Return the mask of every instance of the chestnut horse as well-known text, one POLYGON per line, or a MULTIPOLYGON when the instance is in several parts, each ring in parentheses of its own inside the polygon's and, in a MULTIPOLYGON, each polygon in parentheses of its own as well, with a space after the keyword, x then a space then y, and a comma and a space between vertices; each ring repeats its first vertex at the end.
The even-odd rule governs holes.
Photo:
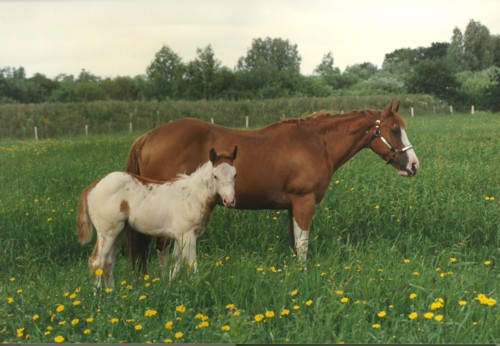
MULTIPOLYGON (((384 110, 358 110, 343 114, 317 113, 307 117, 285 120, 257 130, 238 130, 189 118, 176 120, 153 129, 137 139, 131 146, 126 171, 157 180, 167 180, 182 172, 190 173, 203 161, 206 150, 212 147, 224 147, 237 144, 240 150, 239 160, 234 164, 238 172, 238 178, 235 186, 238 209, 288 209, 289 229, 292 246, 299 259, 305 259, 308 250, 309 228, 316 204, 322 200, 334 172, 363 148, 369 148, 398 170, 401 176, 415 176, 419 167, 419 162, 406 134, 404 121, 398 113, 399 103, 393 108, 392 100, 384 110)), ((125 237, 133 265, 138 265, 145 272, 150 238, 130 230, 125 237)), ((164 251, 165 239, 157 238, 157 250, 164 251)))

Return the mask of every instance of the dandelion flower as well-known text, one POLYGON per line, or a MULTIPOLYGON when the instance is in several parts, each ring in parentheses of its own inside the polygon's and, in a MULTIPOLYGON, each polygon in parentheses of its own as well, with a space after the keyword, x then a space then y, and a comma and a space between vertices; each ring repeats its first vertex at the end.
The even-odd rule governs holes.
POLYGON ((142 295, 140 296, 139 297, 140 302, 141 301, 146 299, 148 297, 146 295, 142 295))
POLYGON ((103 270, 99 268, 95 271, 95 275, 97 276, 101 276, 103 274, 103 270))
POLYGON ((442 321, 444 316, 442 315, 437 315, 433 318, 438 322, 441 322, 442 321))
POLYGON ((119 319, 117 318, 113 318, 109 320, 111 321, 110 322, 114 324, 119 322, 119 319))
POLYGON ((83 334, 88 335, 92 332, 91 331, 90 329, 85 329, 83 332, 83 334))
POLYGON ((385 316, 387 315, 385 311, 381 311, 377 313, 377 316, 381 318, 387 317, 385 316))
POLYGON ((59 303, 56 307, 56 312, 60 312, 64 311, 65 308, 64 305, 60 304, 59 303))
POLYGON ((143 329, 143 326, 139 324, 138 324, 134 326, 134 329, 137 331, 139 331, 143 329))
POLYGON ((347 303, 349 300, 350 299, 346 297, 342 297, 340 300, 341 303, 347 303))
POLYGON ((482 263, 485 265, 491 265, 492 262, 490 260, 486 260, 482 263))
POLYGON ((273 318, 275 315, 274 311, 266 311, 265 313, 265 317, 269 318, 273 318))
POLYGON ((467 304, 467 301, 463 300, 461 300, 457 303, 461 306, 463 306, 467 304))
POLYGON ((289 310, 285 308, 284 307, 281 311, 280 315, 283 316, 289 315, 290 314, 290 310, 289 310))
POLYGON ((55 337, 54 340, 55 343, 61 343, 65 341, 65 338, 62 336, 59 335, 55 337))
POLYGON ((176 312, 184 313, 186 309, 186 307, 185 306, 181 304, 182 305, 177 306, 176 308, 176 312))
POLYGON ((413 293, 412 292, 409 296, 410 299, 415 299, 417 296, 417 294, 413 293))
POLYGON ((227 309, 231 310, 236 308, 235 304, 231 303, 229 304, 228 304, 224 307, 227 309))
POLYGON ((180 332, 176 332, 174 335, 176 339, 179 339, 183 337, 184 335, 183 333, 179 331, 180 332))
POLYGON ((254 316, 254 320, 255 322, 259 322, 263 320, 264 319, 264 315, 262 314, 258 314, 254 316))
POLYGON ((32 317, 33 320, 38 320, 40 316, 38 314, 34 314, 32 317))
POLYGON ((106 289, 105 287, 105 292, 108 293, 109 293, 113 292, 113 288, 111 288, 107 287, 106 289))
POLYGON ((490 298, 488 297, 484 294, 478 294, 478 295, 475 299, 479 301, 480 303, 481 304, 490 306, 494 306, 496 304, 496 300, 494 298, 490 298))
POLYGON ((310 299, 306 301, 305 304, 307 306, 311 306, 313 304, 313 300, 311 299, 310 299))
POLYGON ((406 264, 411 262, 411 260, 409 259, 405 259, 407 258, 403 259, 403 262, 406 263, 406 264))
POLYGON ((299 310, 300 308, 300 306, 298 305, 294 305, 293 308, 295 310, 299 310))
POLYGON ((13 297, 8 297, 7 300, 8 304, 12 304, 14 301, 13 297))
POLYGON ((173 321, 169 320, 171 321, 166 322, 165 325, 165 329, 170 329, 168 330, 172 329, 173 325, 173 321))
POLYGON ((372 325, 372 328, 376 329, 380 329, 381 327, 381 325, 377 323, 376 323, 372 325))
POLYGON ((71 325, 75 326, 79 323, 79 319, 77 318, 76 318, 71 321, 71 325))
POLYGON ((73 303, 74 306, 77 306, 81 304, 81 301, 77 300, 76 299, 73 303))
POLYGON ((300 290, 296 289, 292 291, 291 292, 290 294, 292 297, 298 294, 300 292, 298 291, 300 290))
POLYGON ((408 316, 410 320, 416 319, 418 316, 419 315, 415 312, 413 312, 408 315, 408 316))
POLYGON ((157 311, 153 309, 147 309, 145 312, 144 316, 146 317, 150 317, 155 316, 157 315, 157 311))
POLYGON ((222 327, 221 325, 221 330, 224 331, 230 331, 231 327, 228 325, 223 325, 222 327))
POLYGON ((450 257, 450 263, 456 263, 457 262, 457 258, 452 257, 451 259, 450 257))
POLYGON ((90 317, 86 319, 87 324, 88 323, 92 323, 94 319, 92 318, 94 317, 90 317))
POLYGON ((423 315, 424 317, 424 318, 428 319, 432 319, 434 317, 434 313, 430 312, 428 312, 423 315))

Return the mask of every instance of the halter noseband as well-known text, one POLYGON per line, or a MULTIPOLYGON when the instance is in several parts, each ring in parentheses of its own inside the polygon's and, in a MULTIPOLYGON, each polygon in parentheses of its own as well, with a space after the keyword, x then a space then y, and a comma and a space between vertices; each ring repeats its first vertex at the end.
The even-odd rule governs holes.
MULTIPOLYGON (((411 145, 406 146, 400 149, 396 149, 390 145, 390 143, 383 137, 381 133, 380 128, 381 120, 377 119, 375 124, 375 128, 374 135, 375 137, 380 139, 390 150, 393 154, 391 158, 387 160, 387 164, 390 164, 396 157, 414 147, 411 145)), ((383 155, 380 156, 383 158, 383 155)))

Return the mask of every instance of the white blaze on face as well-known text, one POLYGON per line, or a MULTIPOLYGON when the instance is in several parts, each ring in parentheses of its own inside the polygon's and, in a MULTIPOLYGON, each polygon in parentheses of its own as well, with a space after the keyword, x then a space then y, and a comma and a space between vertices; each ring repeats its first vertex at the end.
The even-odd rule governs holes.
MULTIPOLYGON (((404 153, 408 156, 408 161, 406 169, 409 171, 413 171, 416 173, 418 170, 419 166, 419 162, 415 152, 413 148, 412 148, 408 150, 404 153)), ((401 129, 401 139, 405 147, 412 145, 409 141, 406 131, 403 129, 401 129)), ((399 175, 407 176, 409 172, 403 171, 399 171, 399 175)))
POLYGON ((223 163, 215 167, 213 172, 215 179, 217 193, 221 196, 224 206, 234 207, 235 203, 235 191, 234 186, 236 174, 236 169, 232 166, 226 163, 223 163))

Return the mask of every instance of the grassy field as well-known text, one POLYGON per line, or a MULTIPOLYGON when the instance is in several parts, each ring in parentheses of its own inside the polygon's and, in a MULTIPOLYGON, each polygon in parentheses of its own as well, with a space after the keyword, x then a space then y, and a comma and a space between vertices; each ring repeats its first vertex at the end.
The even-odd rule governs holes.
POLYGON ((303 266, 296 262, 289 247, 286 212, 266 211, 257 212, 216 209, 207 230, 198 243, 199 274, 184 273, 174 282, 161 278, 157 259, 152 255, 149 275, 136 278, 124 256, 119 257, 115 277, 117 287, 94 295, 86 263, 94 244, 79 246, 75 234, 75 210, 81 189, 103 174, 123 169, 130 144, 139 133, 68 138, 39 141, 1 141, 0 149, 0 341, 9 343, 98 342, 137 342, 326 343, 500 343, 500 280, 498 266, 500 243, 500 117, 496 115, 428 116, 407 119, 409 136, 420 160, 421 170, 415 178, 402 178, 389 166, 368 150, 361 152, 335 174, 326 197, 317 209, 313 220, 307 264, 303 266))

